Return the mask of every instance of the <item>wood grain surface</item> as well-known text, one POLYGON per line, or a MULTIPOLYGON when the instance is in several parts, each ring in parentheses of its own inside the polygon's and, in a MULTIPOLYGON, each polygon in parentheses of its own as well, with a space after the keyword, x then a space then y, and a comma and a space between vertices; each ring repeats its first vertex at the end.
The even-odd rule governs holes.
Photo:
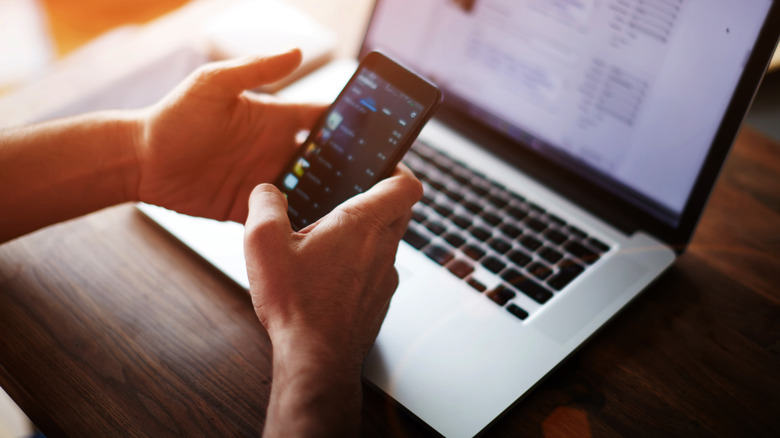
MULTIPOLYGON (((125 204, 37 232, 0 246, 0 383, 48 437, 80 436, 257 436, 262 427, 271 383, 271 348, 267 334, 257 320, 245 292, 130 206, 125 204)), ((485 436, 780 436, 780 223, 780 145, 747 128, 739 136, 688 251, 655 283, 540 385, 487 430, 485 436)), ((371 1, 289 0, 336 29, 342 40, 338 56, 355 54, 371 1)), ((363 436, 432 436, 431 432, 378 391, 364 387, 363 436)))
MULTIPOLYGON (((0 383, 48 436, 255 436, 262 427, 270 388, 271 350, 267 334, 256 319, 246 293, 127 204, 39 231, 0 247, 0 383)), ((747 128, 737 141, 690 248, 669 271, 559 369, 487 431, 486 436, 747 436, 780 436, 780 330, 780 145, 747 128)), ((366 386, 363 419, 364 436, 428 436, 432 433, 376 390, 366 386)))

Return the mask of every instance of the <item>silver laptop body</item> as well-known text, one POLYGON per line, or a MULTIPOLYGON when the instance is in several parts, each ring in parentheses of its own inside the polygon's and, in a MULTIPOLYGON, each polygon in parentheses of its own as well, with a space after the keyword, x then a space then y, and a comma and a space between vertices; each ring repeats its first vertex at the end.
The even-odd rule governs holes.
MULTIPOLYGON (((399 248, 396 266, 402 279, 380 333, 364 367, 364 377, 444 436, 474 436, 502 415, 673 263, 688 241, 777 41, 778 5, 770 0, 680 0, 553 2, 537 0, 384 0, 377 3, 361 53, 380 47, 439 83, 445 91, 445 109, 420 134, 422 155, 408 157, 409 164, 429 165, 430 175, 422 174, 429 204, 418 203, 410 237, 399 248), (453 176, 484 177, 489 183, 474 183, 488 194, 465 194, 464 201, 481 201, 483 211, 471 211, 445 194, 453 185, 438 191, 428 177, 454 167, 453 176), (564 284, 552 280, 565 269, 564 259, 584 269, 564 284), (543 229, 527 228, 512 238, 512 226, 535 226, 536 220, 549 220, 543 229), (518 218, 505 213, 511 208, 528 208, 528 216, 518 218), (486 253, 475 260, 466 245, 481 246, 486 253), (536 284, 529 292, 509 270, 536 284), (526 254, 531 261, 519 266, 509 254, 526 254), (446 221, 447 216, 468 218, 469 226, 446 221), (448 239, 457 232, 466 243, 453 245, 448 239), (503 197, 504 207, 489 203, 490 196, 503 197), (471 234, 475 228, 488 229, 489 237, 471 234), (433 247, 445 248, 448 257, 439 258, 433 247), (528 268, 534 264, 549 268, 549 273, 528 268), (540 298, 538 287, 550 293, 540 298), (453 267, 460 260, 466 270, 453 267)), ((241 245, 242 226, 193 218, 143 204, 138 208, 237 282, 248 288, 241 245)), ((281 93, 292 99, 329 101, 334 98, 356 67, 357 61, 340 61, 327 66, 281 93)))

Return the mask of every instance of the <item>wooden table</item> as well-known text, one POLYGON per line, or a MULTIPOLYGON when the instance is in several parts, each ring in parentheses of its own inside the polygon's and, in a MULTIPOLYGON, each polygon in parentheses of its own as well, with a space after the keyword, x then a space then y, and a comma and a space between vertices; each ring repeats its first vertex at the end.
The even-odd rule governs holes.
MULTIPOLYGON (((48 228, 0 246, 0 383, 47 436, 255 436, 262 427, 271 383, 271 346, 245 292, 127 204, 48 228)), ((780 145, 747 128, 738 139, 688 252, 662 277, 583 348, 489 430, 486 436, 657 436, 661 435, 780 436, 780 161, 780 145)), ((366 386, 363 413, 364 436, 431 436, 430 432, 377 391, 366 386)))
MULTIPOLYGON (((0 383, 48 436, 146 435, 153 436, 251 436, 262 427, 270 388, 271 348, 267 334, 258 322, 245 292, 181 245, 127 204, 50 228, 0 246, 0 383)), ((780 316, 780 145, 747 128, 739 137, 690 248, 674 266, 588 344, 492 428, 486 436, 629 435, 777 435, 780 430, 780 350, 778 323, 780 316)), ((426 436, 428 432, 375 391, 366 387, 364 425, 366 436, 426 436)))

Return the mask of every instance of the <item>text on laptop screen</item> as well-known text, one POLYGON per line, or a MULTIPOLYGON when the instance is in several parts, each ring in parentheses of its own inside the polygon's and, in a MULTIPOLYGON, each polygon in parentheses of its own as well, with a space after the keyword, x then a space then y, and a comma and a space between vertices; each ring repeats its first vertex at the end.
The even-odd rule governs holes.
POLYGON ((768 0, 392 0, 379 2, 365 42, 368 48, 384 48, 435 80, 451 98, 465 105, 472 116, 588 177, 610 182, 607 188, 629 199, 629 192, 650 200, 670 223, 676 221, 684 208, 772 1, 768 0))

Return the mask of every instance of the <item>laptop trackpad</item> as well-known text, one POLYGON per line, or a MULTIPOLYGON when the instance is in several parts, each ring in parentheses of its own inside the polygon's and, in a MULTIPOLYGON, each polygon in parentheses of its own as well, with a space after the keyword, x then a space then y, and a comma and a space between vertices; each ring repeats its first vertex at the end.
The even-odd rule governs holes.
MULTIPOLYGON (((625 256, 618 256, 608 261, 607 266, 592 273, 572 289, 565 291, 561 299, 555 300, 547 304, 547 308, 534 318, 532 325, 540 331, 559 343, 564 344, 569 341, 571 337, 584 328, 593 324, 601 325, 605 319, 593 320, 596 316, 612 306, 625 304, 625 298, 619 300, 620 296, 629 297, 626 293, 638 287, 639 281, 644 276, 642 267, 625 256)), ((593 329, 588 327, 588 333, 592 333, 593 329)), ((610 316, 615 310, 610 310, 610 316)))

